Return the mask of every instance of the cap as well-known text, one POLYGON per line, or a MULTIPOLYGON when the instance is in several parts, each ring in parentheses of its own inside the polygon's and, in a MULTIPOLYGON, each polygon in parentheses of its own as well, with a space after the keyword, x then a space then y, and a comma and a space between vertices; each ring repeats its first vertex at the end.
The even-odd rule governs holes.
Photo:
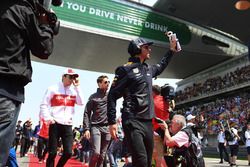
POLYGON ((137 46, 138 47, 139 47, 143 45, 152 45, 153 43, 153 42, 145 40, 146 39, 140 38, 135 39, 134 41, 137 46))
POLYGON ((153 43, 153 42, 145 40, 146 39, 141 38, 137 38, 135 39, 130 41, 130 42, 128 46, 128 53, 132 56, 134 56, 141 53, 141 46, 144 45, 152 45, 153 43))
POLYGON ((67 75, 65 74, 69 75, 73 75, 77 77, 80 76, 76 73, 75 72, 73 69, 69 68, 68 68, 64 71, 63 75, 67 75))
POLYGON ((192 114, 190 114, 186 117, 187 121, 189 121, 195 118, 197 116, 193 116, 192 114))

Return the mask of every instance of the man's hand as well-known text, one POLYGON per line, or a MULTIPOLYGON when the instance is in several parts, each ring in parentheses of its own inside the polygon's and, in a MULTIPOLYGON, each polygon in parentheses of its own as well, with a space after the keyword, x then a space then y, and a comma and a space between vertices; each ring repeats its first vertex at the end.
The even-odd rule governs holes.
POLYGON ((56 123, 54 119, 46 121, 48 125, 49 124, 50 125, 51 124, 55 124, 56 123))
POLYGON ((163 122, 158 124, 162 130, 163 128, 164 132, 167 128, 168 130, 168 126, 165 121, 163 122))
POLYGON ((181 51, 181 47, 179 42, 176 36, 176 34, 171 31, 169 31, 164 34, 167 36, 168 36, 170 45, 170 50, 174 52, 178 52, 181 51))
POLYGON ((87 139, 89 140, 90 138, 90 132, 91 131, 87 130, 85 131, 83 136, 87 139))
POLYGON ((117 124, 112 124, 114 125, 109 125, 109 130, 112 138, 116 140, 117 138, 117 134, 116 136, 117 132, 117 124))
POLYGON ((79 77, 75 78, 73 81, 73 85, 75 86, 79 86, 80 84, 79 77))

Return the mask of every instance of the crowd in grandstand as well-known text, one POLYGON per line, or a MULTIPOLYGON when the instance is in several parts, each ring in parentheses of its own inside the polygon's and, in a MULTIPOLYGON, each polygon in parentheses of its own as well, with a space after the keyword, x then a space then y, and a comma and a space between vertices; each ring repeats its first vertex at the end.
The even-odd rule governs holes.
MULTIPOLYGON (((221 96, 216 99, 209 102, 204 103, 195 105, 188 108, 182 109, 178 111, 184 114, 193 113, 198 115, 200 114, 204 115, 206 122, 207 126, 206 130, 207 130, 206 134, 217 134, 220 124, 220 122, 224 122, 226 120, 230 120, 230 124, 233 126, 235 124, 239 125, 240 131, 245 125, 250 116, 250 110, 249 93, 245 92, 238 92, 226 97, 221 96)), ((177 103, 183 101, 206 94, 213 93, 223 89, 238 85, 249 81, 250 77, 250 65, 247 65, 227 73, 223 76, 218 76, 206 79, 204 82, 197 83, 193 83, 193 85, 187 87, 180 91, 176 92, 176 99, 177 103)))
POLYGON ((176 97, 175 99, 177 103, 183 101, 191 99, 194 97, 196 97, 209 94, 217 91, 247 82, 250 80, 250 65, 248 65, 240 68, 238 68, 234 71, 226 73, 224 76, 215 76, 207 79, 203 82, 199 82, 195 83, 194 82, 192 86, 188 86, 182 90, 176 92, 176 97))
POLYGON ((183 109, 178 111, 184 114, 192 113, 198 115, 204 115, 207 126, 207 133, 210 134, 216 134, 218 131, 220 124, 220 122, 225 122, 223 121, 229 120, 231 125, 233 126, 235 124, 239 125, 239 129, 242 129, 246 124, 246 123, 250 116, 250 108, 249 93, 239 93, 238 95, 225 98, 218 99, 214 101, 190 107, 188 110, 183 109))

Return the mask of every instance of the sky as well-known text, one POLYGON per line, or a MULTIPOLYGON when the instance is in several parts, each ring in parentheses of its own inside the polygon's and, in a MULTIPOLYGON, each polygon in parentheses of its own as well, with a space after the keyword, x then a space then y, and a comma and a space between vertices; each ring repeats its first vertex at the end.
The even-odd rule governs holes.
MULTIPOLYGON (((21 110, 18 119, 24 122, 28 119, 31 119, 33 123, 33 127, 38 124, 39 119, 40 105, 41 102, 46 90, 50 86, 61 82, 63 71, 68 67, 63 67, 41 63, 36 62, 32 61, 33 73, 32 82, 28 84, 25 88, 25 103, 21 105, 21 110)), ((96 92, 97 86, 96 80, 98 76, 103 75, 107 75, 112 83, 113 77, 114 79, 114 74, 110 74, 97 72, 85 71, 87 70, 73 69, 78 73, 80 77, 80 86, 83 93, 84 99, 84 106, 75 106, 75 113, 73 119, 73 126, 78 126, 82 124, 84 108, 90 95, 96 92)), ((153 80, 153 84, 158 84, 160 87, 167 83, 176 88, 176 84, 175 83, 180 80, 172 79, 163 79, 157 78, 159 79, 153 80)), ((122 99, 120 99, 117 104, 118 110, 121 106, 122 99)), ((119 115, 119 113, 116 114, 119 115)))

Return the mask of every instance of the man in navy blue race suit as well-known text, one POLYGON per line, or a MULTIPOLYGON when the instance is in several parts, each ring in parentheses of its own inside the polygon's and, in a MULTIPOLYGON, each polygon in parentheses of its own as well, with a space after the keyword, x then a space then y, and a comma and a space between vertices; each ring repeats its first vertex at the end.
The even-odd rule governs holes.
POLYGON ((110 131, 112 138, 116 138, 117 131, 116 118, 116 102, 120 97, 124 98, 122 111, 122 123, 126 138, 127 138, 132 156, 132 161, 133 167, 151 167, 151 163, 153 147, 153 137, 152 118, 154 117, 152 89, 152 79, 160 74, 167 66, 176 50, 177 40, 178 39, 170 40, 170 49, 162 58, 158 64, 152 65, 145 64, 145 60, 150 59, 151 48, 149 47, 154 43, 141 38, 137 38, 129 42, 128 50, 130 57, 128 63, 123 66, 118 67, 115 72, 115 76, 108 97, 108 120, 110 131))

